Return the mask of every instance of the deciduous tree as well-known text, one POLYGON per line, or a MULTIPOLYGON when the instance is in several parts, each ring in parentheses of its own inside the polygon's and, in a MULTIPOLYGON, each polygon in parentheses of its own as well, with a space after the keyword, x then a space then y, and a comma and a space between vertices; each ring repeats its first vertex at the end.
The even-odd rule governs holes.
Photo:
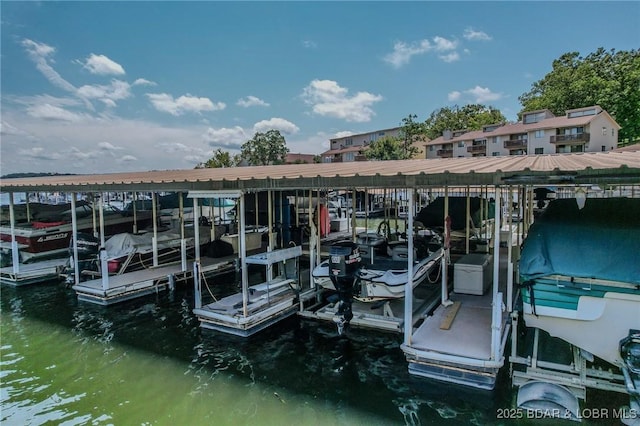
POLYGON ((243 144, 241 148, 241 158, 250 164, 248 165, 261 165, 282 164, 285 162, 286 156, 289 150, 286 146, 286 142, 284 136, 277 130, 272 129, 264 133, 256 132, 253 138, 243 144))
POLYGON ((462 107, 456 105, 453 107, 444 107, 431 113, 424 124, 424 129, 426 134, 430 139, 434 139, 442 135, 445 130, 480 130, 483 126, 492 124, 505 123, 506 119, 502 113, 497 109, 479 104, 469 104, 462 107))

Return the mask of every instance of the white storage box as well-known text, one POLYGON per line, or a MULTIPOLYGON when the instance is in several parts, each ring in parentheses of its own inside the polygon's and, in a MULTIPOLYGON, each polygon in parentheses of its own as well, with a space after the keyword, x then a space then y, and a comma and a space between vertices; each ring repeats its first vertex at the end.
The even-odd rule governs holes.
POLYGON ((460 258, 454 265, 454 292, 475 295, 483 295, 491 286, 493 279, 493 256, 489 254, 471 253, 460 258))
MULTIPOLYGON (((262 234, 258 232, 250 232, 245 234, 246 250, 248 251, 257 249, 261 247, 261 238, 262 234)), ((238 234, 227 234, 220 237, 221 240, 231 244, 233 247, 234 253, 238 253, 238 234)))

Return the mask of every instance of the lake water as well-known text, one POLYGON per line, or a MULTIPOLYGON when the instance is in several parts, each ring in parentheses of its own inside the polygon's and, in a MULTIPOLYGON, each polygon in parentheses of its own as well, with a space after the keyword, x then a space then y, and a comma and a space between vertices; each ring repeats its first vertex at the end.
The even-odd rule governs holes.
MULTIPOLYGON (((494 392, 478 391, 410 376, 400 347, 401 335, 350 329, 347 338, 339 337, 331 324, 293 317, 249 339, 239 338, 201 328, 193 313, 193 290, 186 287, 109 307, 78 302, 74 291, 58 283, 47 283, 20 288, 1 287, 0 422, 3 426, 52 424, 79 425, 349 425, 505 424, 495 418, 498 409, 512 406, 514 395, 506 371, 494 392)), ((214 287, 218 296, 233 291, 235 283, 219 281, 214 287)))

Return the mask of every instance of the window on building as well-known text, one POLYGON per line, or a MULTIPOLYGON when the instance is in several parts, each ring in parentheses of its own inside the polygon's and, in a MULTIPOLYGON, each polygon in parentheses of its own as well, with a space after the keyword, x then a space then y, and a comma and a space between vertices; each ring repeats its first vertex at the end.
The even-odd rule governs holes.
POLYGON ((544 130, 536 130, 535 133, 535 138, 543 138, 544 136, 544 132, 545 134, 544 130))
POLYGON ((353 144, 353 140, 352 138, 349 138, 345 139, 345 145, 348 146, 352 145, 353 144))
POLYGON ((611 135, 612 137, 615 136, 615 130, 613 127, 611 130, 611 135))
POLYGON ((494 137, 490 138, 492 139, 492 143, 494 144, 497 143, 498 139, 495 135, 494 137))
POLYGON ((434 151, 434 146, 430 146, 429 149, 429 151, 434 151))
POLYGON ((347 162, 351 162, 355 160, 354 159, 355 157, 353 152, 349 152, 344 154, 343 155, 343 161, 347 162))
POLYGON ((500 152, 494 151, 493 153, 492 151, 492 156, 500 156, 500 152))
POLYGON ((535 154, 538 155, 543 154, 544 152, 544 148, 535 148, 534 151, 535 154))
POLYGON ((601 151, 604 152, 606 151, 606 146, 604 145, 601 146, 601 151))
POLYGON ((606 136, 608 132, 607 133, 607 129, 604 125, 602 128, 602 135, 605 136, 606 136))
POLYGON ((587 110, 575 111, 568 113, 568 118, 573 118, 578 117, 591 115, 595 115, 596 113, 596 109, 585 109, 587 110))
POLYGON ((458 147, 463 147, 465 146, 465 142, 461 141, 459 142, 458 143, 458 147))

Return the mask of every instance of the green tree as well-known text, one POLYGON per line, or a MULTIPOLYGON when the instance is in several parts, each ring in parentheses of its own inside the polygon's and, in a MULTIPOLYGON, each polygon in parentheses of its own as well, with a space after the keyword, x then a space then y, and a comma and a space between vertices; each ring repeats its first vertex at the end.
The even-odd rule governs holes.
POLYGON ((402 142, 402 147, 404 151, 405 159, 410 158, 417 153, 418 149, 413 144, 413 143, 427 140, 426 131, 426 127, 424 123, 415 121, 417 119, 417 115, 413 114, 409 114, 408 116, 402 119, 402 125, 399 132, 399 138, 402 142))
POLYGON ((213 157, 203 163, 201 163, 195 168, 216 168, 233 167, 239 164, 239 160, 238 156, 231 156, 230 152, 222 151, 219 147, 214 153, 213 157))
POLYGON ((600 48, 583 58, 576 52, 567 52, 552 62, 552 70, 542 79, 533 83, 530 91, 519 96, 524 111, 543 109, 549 109, 556 115, 564 115, 566 110, 595 105, 599 105, 611 115, 621 127, 619 134, 619 141, 631 141, 640 138, 640 50, 622 51, 616 52, 614 48, 607 52, 604 48, 600 48))
MULTIPOLYGON (((369 144, 367 148, 361 151, 368 160, 380 160, 378 161, 391 160, 408 159, 410 156, 405 149, 403 141, 399 138, 389 136, 385 136, 369 144)), ((414 147, 409 147, 414 149, 414 147)))
POLYGON ((278 130, 271 129, 265 133, 256 132, 253 138, 243 144, 241 148, 241 157, 251 165, 261 165, 284 164, 288 150, 285 139, 278 130))
POLYGON ((501 123, 505 123, 506 119, 502 113, 497 109, 479 104, 469 104, 462 107, 456 105, 453 107, 445 107, 432 112, 424 124, 424 131, 427 137, 434 139, 442 135, 445 130, 479 130, 486 125, 501 123))

